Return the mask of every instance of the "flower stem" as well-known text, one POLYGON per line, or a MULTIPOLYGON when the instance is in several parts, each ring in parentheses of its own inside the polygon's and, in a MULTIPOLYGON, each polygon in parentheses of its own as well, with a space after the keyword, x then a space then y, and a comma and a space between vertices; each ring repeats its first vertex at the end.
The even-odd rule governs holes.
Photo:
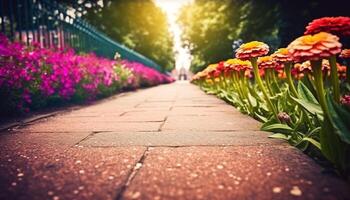
POLYGON ((285 72, 286 74, 287 82, 292 93, 295 97, 299 97, 299 95, 295 87, 291 74, 292 63, 290 62, 285 62, 284 65, 285 72))
POLYGON ((249 84, 245 75, 245 71, 241 71, 240 73, 241 79, 241 83, 242 89, 249 105, 250 112, 253 113, 253 105, 249 97, 248 88, 249 87, 248 84, 249 84))
POLYGON ((326 101, 324 86, 323 82, 322 71, 322 61, 320 60, 316 61, 311 61, 312 68, 315 81, 314 80, 316 92, 318 96, 318 99, 325 116, 328 116, 328 112, 329 113, 326 101))
POLYGON ((334 55, 329 58, 329 61, 331 69, 331 81, 333 89, 333 99, 336 101, 334 102, 339 102, 340 96, 340 91, 339 80, 337 66, 336 59, 335 55, 334 55))
POLYGON ((260 76, 258 67, 257 62, 257 58, 251 58, 250 61, 253 67, 253 68, 255 79, 262 92, 270 110, 273 114, 276 119, 276 120, 280 122, 279 117, 278 119, 278 114, 276 109, 272 103, 268 95, 268 93, 265 87, 264 86, 260 76))
POLYGON ((271 88, 271 84, 272 86, 271 81, 272 83, 272 78, 270 69, 265 69, 265 80, 266 86, 271 96, 274 96, 275 95, 272 89, 271 88))
MULTIPOLYGON (((278 83, 276 76, 276 73, 275 69, 271 69, 272 79, 273 77, 273 82, 274 82, 276 86, 278 86, 278 83)), ((280 87, 277 87, 277 91, 279 94, 281 92, 279 88, 280 87)))

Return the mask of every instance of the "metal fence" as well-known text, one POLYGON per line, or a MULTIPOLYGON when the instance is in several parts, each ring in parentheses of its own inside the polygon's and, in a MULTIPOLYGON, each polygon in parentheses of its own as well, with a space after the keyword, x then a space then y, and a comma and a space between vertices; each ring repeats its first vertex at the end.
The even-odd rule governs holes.
POLYGON ((110 58, 117 52, 125 59, 142 63, 157 70, 161 70, 160 66, 151 60, 136 52, 114 41, 102 33, 98 31, 88 23, 75 15, 70 9, 53 0, 0 0, 0 26, 1 32, 8 36, 12 40, 21 41, 27 44, 37 43, 44 47, 50 48, 53 47, 58 47, 62 48, 71 47, 75 49, 79 52, 94 52, 98 55, 110 58))

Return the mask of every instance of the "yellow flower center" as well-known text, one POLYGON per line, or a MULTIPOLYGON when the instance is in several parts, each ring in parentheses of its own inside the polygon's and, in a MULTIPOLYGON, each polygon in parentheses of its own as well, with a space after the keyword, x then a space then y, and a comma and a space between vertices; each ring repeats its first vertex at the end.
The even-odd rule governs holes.
POLYGON ((279 54, 288 55, 288 49, 286 48, 281 48, 279 49, 278 49, 277 53, 279 54))
POLYGON ((250 49, 264 45, 264 43, 257 41, 251 41, 253 42, 246 43, 242 45, 241 44, 241 48, 246 49, 250 49))
POLYGON ((307 35, 302 37, 302 40, 304 44, 311 45, 318 43, 318 42, 327 40, 327 39, 329 35, 330 34, 328 34, 324 32, 320 32, 320 33, 313 35, 307 35))
POLYGON ((248 61, 237 60, 237 64, 241 65, 245 65, 249 66, 250 64, 250 62, 248 61))
POLYGON ((272 61, 272 57, 270 56, 265 56, 263 57, 259 57, 258 60, 260 62, 265 62, 272 61))
POLYGON ((236 64, 238 60, 239 59, 230 59, 225 62, 228 64, 236 64))

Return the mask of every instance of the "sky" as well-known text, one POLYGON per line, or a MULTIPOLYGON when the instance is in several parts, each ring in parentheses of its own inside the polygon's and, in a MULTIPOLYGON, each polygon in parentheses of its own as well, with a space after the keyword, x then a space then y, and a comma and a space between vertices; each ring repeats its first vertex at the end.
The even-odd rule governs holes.
POLYGON ((181 27, 176 21, 177 18, 180 10, 182 6, 192 2, 194 0, 156 0, 157 5, 162 8, 167 15, 168 19, 169 28, 173 35, 174 39, 174 43, 175 61, 175 65, 176 69, 180 69, 183 67, 188 70, 191 64, 191 55, 189 49, 183 46, 184 42, 181 37, 182 33, 182 31, 181 27))

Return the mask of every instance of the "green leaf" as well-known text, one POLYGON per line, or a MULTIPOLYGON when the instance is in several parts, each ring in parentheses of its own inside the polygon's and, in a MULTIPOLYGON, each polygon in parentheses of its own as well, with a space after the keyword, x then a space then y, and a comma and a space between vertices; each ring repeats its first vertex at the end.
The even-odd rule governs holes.
POLYGON ((269 125, 261 128, 261 130, 266 131, 282 133, 289 134, 293 132, 294 130, 292 128, 285 124, 271 124, 273 125, 269 125))
POLYGON ((259 115, 256 111, 254 114, 258 119, 260 121, 264 123, 265 123, 269 120, 267 118, 261 115, 259 115))
MULTIPOLYGON (((317 92, 316 92, 314 84, 310 78, 309 76, 305 76, 301 81, 298 82, 302 82, 305 87, 312 93, 314 97, 317 96, 317 92)), ((299 83, 298 84, 299 86, 299 83)))
POLYGON ((329 110, 330 120, 334 128, 335 133, 340 136, 341 140, 349 144, 350 144, 350 112, 346 109, 339 105, 335 103, 331 95, 327 95, 327 102, 329 110))
POLYGON ((261 130, 262 129, 265 127, 276 124, 280 124, 279 123, 274 117, 270 118, 267 117, 266 119, 268 120, 261 126, 261 130))
POLYGON ((290 138, 291 137, 284 134, 278 133, 274 133, 276 134, 273 134, 267 137, 271 138, 280 139, 287 140, 287 142, 290 138))
POLYGON ((300 81, 298 84, 298 88, 297 89, 299 94, 301 98, 309 102, 311 102, 315 104, 318 104, 318 101, 317 100, 313 94, 307 87, 307 86, 300 81))
POLYGON ((334 133, 335 131, 333 126, 328 117, 326 117, 322 125, 322 128, 320 132, 320 137, 321 149, 324 156, 334 164, 338 167, 341 168, 345 160, 345 143, 341 142, 340 138, 334 133))
POLYGON ((321 129, 321 127, 317 127, 315 128, 308 133, 308 135, 309 137, 314 135, 315 134, 319 134, 319 133, 321 129))
POLYGON ((259 95, 254 88, 250 87, 248 87, 250 94, 258 101, 263 101, 261 96, 259 96, 259 95))
POLYGON ((316 115, 320 118, 319 119, 323 120, 323 113, 322 109, 320 105, 304 99, 299 99, 291 96, 291 97, 297 104, 301 106, 310 113, 316 115))
POLYGON ((346 92, 350 92, 350 84, 349 83, 345 83, 344 89, 345 87, 346 92))
POLYGON ((271 83, 271 87, 273 91, 273 92, 278 93, 282 92, 280 90, 281 85, 276 84, 278 83, 273 82, 271 83))
POLYGON ((256 99, 249 93, 248 92, 248 97, 250 101, 251 102, 253 107, 259 106, 258 105, 258 103, 256 99))
POLYGON ((319 142, 312 138, 306 137, 301 140, 303 141, 307 141, 314 145, 316 147, 320 150, 321 150, 321 146, 320 142, 319 142))

